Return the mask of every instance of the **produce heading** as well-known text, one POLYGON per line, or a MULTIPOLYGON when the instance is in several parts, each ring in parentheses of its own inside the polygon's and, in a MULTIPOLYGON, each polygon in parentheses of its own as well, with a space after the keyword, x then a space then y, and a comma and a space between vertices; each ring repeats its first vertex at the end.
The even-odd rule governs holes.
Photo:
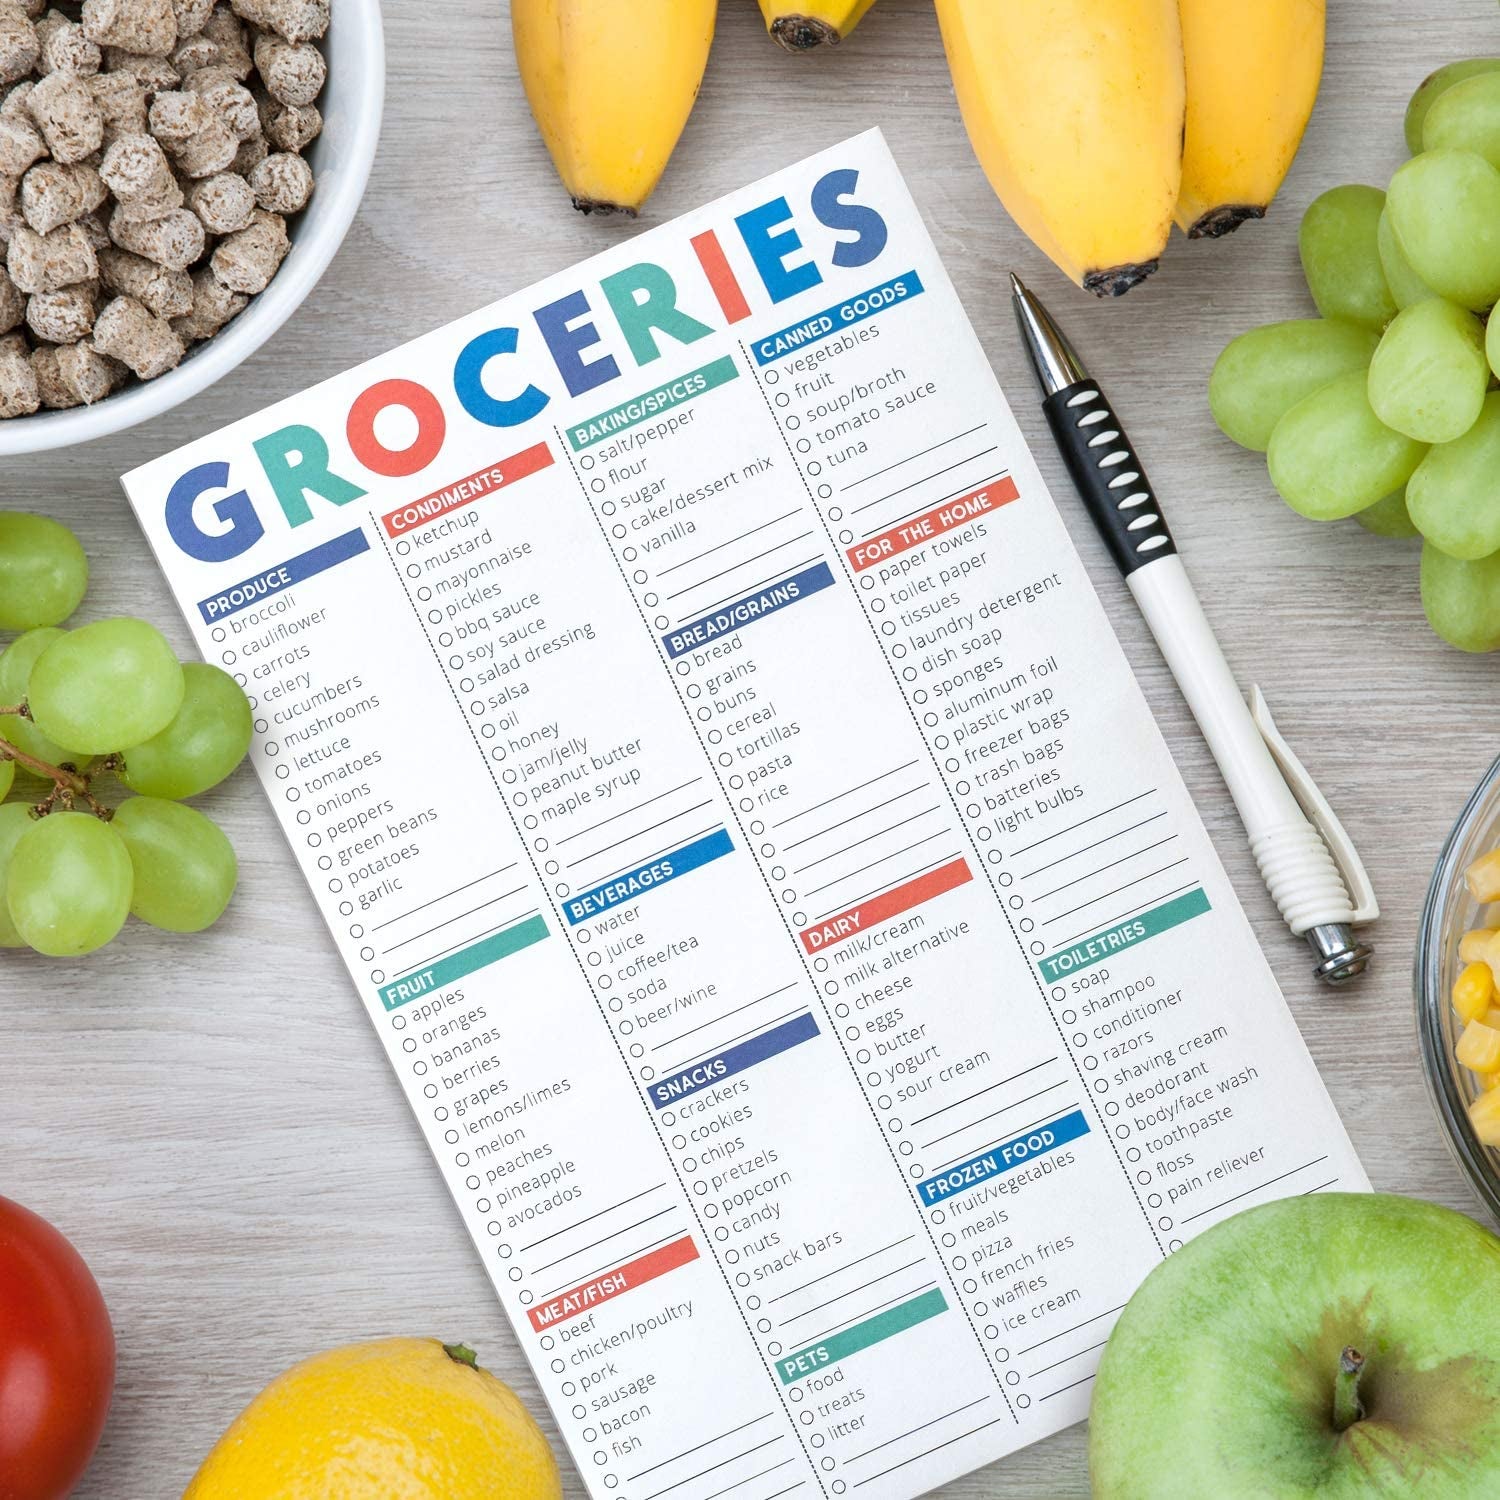
MULTIPOLYGON (((841 166, 821 175, 796 207, 779 195, 734 216, 730 225, 704 230, 689 237, 671 266, 642 261, 546 302, 524 319, 488 327, 467 337, 452 360, 451 388, 440 392, 409 378, 378 379, 350 402, 341 440, 304 423, 290 423, 252 441, 260 474, 237 472, 223 459, 198 464, 176 477, 163 501, 166 526, 175 545, 189 557, 212 564, 239 557, 265 536, 268 519, 296 528, 313 519, 310 498, 339 507, 365 497, 369 480, 410 478, 440 462, 452 423, 511 430, 538 421, 559 393, 575 398, 650 366, 674 345, 689 345, 766 310, 825 284, 834 274, 866 268, 884 252, 890 235, 881 211, 858 198, 859 170, 841 166), (395 408, 405 412, 409 442, 394 447, 381 417, 395 408)), ((429 337, 449 340, 473 327, 471 318, 429 337)), ((839 311, 852 324, 867 314, 852 303, 839 311)), ((904 294, 894 285, 877 289, 890 299, 904 294)))

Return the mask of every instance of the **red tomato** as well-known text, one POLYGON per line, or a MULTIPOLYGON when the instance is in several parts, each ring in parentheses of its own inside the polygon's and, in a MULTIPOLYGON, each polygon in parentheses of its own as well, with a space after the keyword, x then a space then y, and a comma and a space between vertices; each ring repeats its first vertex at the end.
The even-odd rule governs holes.
POLYGON ((106 1418, 114 1380, 115 1352, 113 1332, 103 1297, 85 1262, 67 1239, 42 1218, 0 1196, 0 1500, 62 1500, 77 1484, 94 1452, 106 1418))

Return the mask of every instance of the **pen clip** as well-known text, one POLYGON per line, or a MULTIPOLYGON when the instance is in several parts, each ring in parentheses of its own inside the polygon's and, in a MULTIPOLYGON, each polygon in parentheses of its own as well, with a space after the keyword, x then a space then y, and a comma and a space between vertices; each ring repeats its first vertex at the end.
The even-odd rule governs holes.
POLYGON ((1360 926, 1379 917, 1378 901, 1363 862, 1339 819, 1277 727, 1259 686, 1253 686, 1250 695, 1251 716, 1301 808, 1323 839, 1347 887, 1354 910, 1353 923, 1360 926))

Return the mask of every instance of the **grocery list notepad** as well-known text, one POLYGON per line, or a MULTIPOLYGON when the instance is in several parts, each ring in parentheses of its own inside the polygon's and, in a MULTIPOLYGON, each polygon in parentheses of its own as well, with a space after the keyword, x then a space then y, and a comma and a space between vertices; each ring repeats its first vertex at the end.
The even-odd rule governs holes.
POLYGON ((1366 1186, 1353 1152, 892 159, 870 132, 132 472, 125 486, 206 657, 238 675, 256 707, 253 761, 591 1493, 602 1500, 903 1500, 1082 1418, 1111 1322, 1150 1267, 1214 1222, 1269 1197, 1366 1186))

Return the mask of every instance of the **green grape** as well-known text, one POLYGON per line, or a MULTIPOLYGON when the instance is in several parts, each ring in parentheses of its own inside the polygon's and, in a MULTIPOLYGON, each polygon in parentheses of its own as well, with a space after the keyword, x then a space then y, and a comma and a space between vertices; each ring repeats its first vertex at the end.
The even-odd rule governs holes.
POLYGON ((66 527, 46 517, 24 512, 4 511, 0 513, 0 630, 25 631, 38 627, 59 625, 74 612, 83 598, 88 582, 88 561, 74 534, 66 527))
POLYGON ((214 822, 194 808, 160 798, 142 796, 129 799, 118 808, 112 825, 126 845, 135 873, 131 912, 153 926, 174 932, 198 932, 215 922, 227 905, 237 882, 237 863, 230 841, 214 822))
POLYGON ((1353 322, 1380 331, 1398 310, 1382 269, 1378 246, 1378 222, 1387 197, 1379 189, 1361 185, 1345 185, 1329 190, 1313 201, 1304 215, 1299 233, 1299 248, 1304 274, 1319 312, 1325 318, 1353 322))
POLYGON ((1414 157, 1424 150, 1426 118, 1436 103, 1450 89, 1468 79, 1500 69, 1500 58, 1472 58, 1450 63, 1430 74, 1417 89, 1409 102, 1405 118, 1405 139, 1410 152, 1414 157))
POLYGON ((1436 295, 1415 273, 1396 239, 1387 207, 1381 214, 1377 228, 1377 245, 1383 271, 1397 306, 1402 309, 1436 295))
POLYGON ((1500 296, 1500 171, 1474 152, 1458 150, 1430 151, 1405 163, 1392 177, 1387 198, 1392 230, 1414 273, 1438 295, 1476 312, 1489 309, 1500 296))
POLYGON ((1268 450, 1268 464, 1273 484, 1292 509, 1314 520, 1335 520, 1363 511, 1406 483, 1427 450, 1424 446, 1391 429, 1379 420, 1369 404, 1366 372, 1356 370, 1338 378, 1295 405, 1275 427, 1268 450))
POLYGON ((1267 325, 1244 333, 1230 342, 1218 358, 1209 382, 1209 401, 1215 420, 1227 436, 1245 448, 1265 452, 1277 421, 1297 402, 1345 372, 1366 369, 1379 341, 1374 331, 1349 323, 1315 319, 1301 319, 1267 325))
POLYGON ((25 947, 26 943, 10 918, 5 899, 5 892, 9 867, 15 847, 21 838, 34 824, 28 804, 17 802, 0 806, 0 947, 25 947))
POLYGON ((1387 426, 1424 443, 1449 443, 1465 434, 1478 418, 1489 382, 1490 372, 1485 353, 1485 328, 1473 314, 1440 299, 1428 299, 1400 312, 1386 330, 1368 371, 1368 390, 1372 409, 1387 426))
POLYGON ((1419 530, 1412 521, 1408 511, 1405 491, 1397 491, 1356 514, 1354 518, 1363 528, 1375 535, 1393 539, 1408 539, 1420 535, 1419 530))
POLYGON ((136 619, 112 618, 82 626, 49 645, 32 666, 27 697, 32 715, 41 731, 61 743, 74 745, 91 754, 130 749, 157 734, 171 722, 181 706, 185 690, 182 668, 164 637, 152 625, 136 619))
MULTIPOLYGON (((16 706, 26 699, 30 675, 35 661, 54 642, 64 637, 65 631, 55 628, 41 628, 17 637, 0 656, 0 705, 16 706)), ((80 770, 85 769, 89 758, 57 744, 45 735, 31 720, 14 715, 0 716, 0 736, 28 754, 52 765, 71 764, 80 770)))
MULTIPOLYGON (((1488 322, 1486 333, 1486 351, 1487 361, 1493 373, 1500 365, 1500 319, 1492 315, 1488 322)), ((0 658, 2 664, 4 658, 0 658)))
POLYGON ((120 779, 136 793, 179 800, 192 797, 224 780, 240 763, 248 751, 252 730, 251 710, 244 691, 232 677, 214 665, 191 662, 183 665, 185 691, 182 706, 172 722, 154 737, 129 750, 120 779))
POLYGON ((1413 522, 1434 547, 1458 559, 1477 560, 1500 550, 1500 391, 1486 396, 1478 422, 1458 440, 1432 448, 1410 479, 1407 492, 1408 506, 1413 522))
POLYGON ((12 852, 4 892, 9 915, 22 939, 38 952, 55 957, 80 956, 105 945, 118 933, 129 912, 133 885, 132 861, 122 839, 109 824, 89 814, 67 811, 49 813, 25 831, 12 852))
POLYGON ((1427 151, 1450 148, 1464 149, 1479 154, 1493 166, 1500 167, 1500 72, 1491 71, 1456 83, 1434 101, 1426 117, 1423 132, 1423 149, 1427 151))
POLYGON ((1483 653, 1500 649, 1500 552, 1474 562, 1452 558, 1427 541, 1423 548, 1421 566, 1421 594, 1426 615, 1434 631, 1450 644, 1468 652, 1483 653))

